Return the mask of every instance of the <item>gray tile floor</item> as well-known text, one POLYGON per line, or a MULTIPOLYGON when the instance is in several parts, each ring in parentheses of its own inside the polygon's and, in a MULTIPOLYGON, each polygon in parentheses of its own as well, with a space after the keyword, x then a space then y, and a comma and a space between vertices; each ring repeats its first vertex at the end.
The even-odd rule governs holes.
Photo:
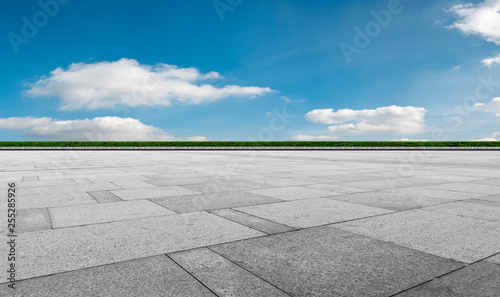
POLYGON ((0 296, 430 296, 500 296, 500 153, 492 151, 200 151, 1 151, 0 158, 1 217, 6 219, 7 182, 17 182, 17 290, 7 288, 7 244, 0 245, 1 261, 0 296))

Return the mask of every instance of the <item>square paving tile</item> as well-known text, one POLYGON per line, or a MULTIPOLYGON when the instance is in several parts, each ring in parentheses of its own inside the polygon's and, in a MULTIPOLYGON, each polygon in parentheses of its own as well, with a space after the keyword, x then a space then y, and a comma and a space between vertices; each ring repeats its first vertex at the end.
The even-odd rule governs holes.
POLYGON ((176 213, 147 200, 139 201, 134 200, 132 201, 125 201, 105 203, 70 206, 50 208, 49 213, 52 220, 52 224, 53 228, 59 228, 75 226, 127 220, 132 220, 142 218, 169 215, 176 213))
POLYGON ((31 232, 43 230, 51 229, 51 222, 46 208, 39 208, 35 209, 20 209, 17 211, 16 222, 16 233, 31 232))
POLYGON ((251 205, 272 203, 282 201, 277 199, 255 194, 235 191, 233 192, 221 192, 189 195, 161 198, 152 199, 154 202, 164 206, 178 213, 183 213, 217 209, 228 208, 251 205))
POLYGON ((117 190, 109 191, 113 194, 124 200, 146 199, 159 198, 173 196, 200 194, 200 193, 183 187, 177 186, 170 186, 168 187, 158 187, 150 188, 150 187, 138 189, 133 189, 117 190))
POLYGON ((459 263, 384 242, 327 227, 314 228, 214 246, 211 249, 293 296, 388 296, 453 270, 462 267, 459 263))
POLYGON ((500 252, 500 223, 481 220, 437 212, 422 210, 412 210, 408 211, 332 225, 332 227, 390 242, 435 255, 468 263, 474 262, 500 252))
POLYGON ((221 256, 209 249, 204 248, 169 254, 171 258, 219 296, 234 296, 257 297, 268 296, 285 297, 289 295, 265 281, 221 256))
POLYGON ((310 199, 291 201, 262 205, 251 206, 236 208, 236 210, 292 227, 299 228, 304 228, 333 223, 359 218, 393 212, 389 210, 334 200, 323 198, 310 199))
POLYGON ((448 297, 463 296, 498 297, 500 292, 500 265, 497 265, 485 262, 479 262, 422 285, 398 295, 398 297, 432 297, 437 296, 448 297))
POLYGON ((131 297, 142 296, 146 297, 153 296, 185 297, 190 296, 216 296, 165 255, 139 259, 64 273, 20 281, 16 285, 16 295, 11 295, 13 290, 4 285, 0 286, 0 296, 51 297, 66 297, 111 296, 131 297))
POLYGON ((296 187, 282 187, 263 189, 251 190, 247 190, 246 192, 272 197, 277 199, 286 200, 294 200, 310 198, 317 198, 341 194, 340 193, 329 191, 314 189, 303 187, 296 187))
MULTIPOLYGON (((16 264, 24 268, 19 270, 17 276, 18 280, 80 269, 178 251, 265 235, 265 234, 217 216, 203 212, 186 214, 166 216, 83 226, 24 233, 17 235, 20 246, 18 250, 19 254, 16 264)), ((0 252, 7 254, 7 244, 0 245, 0 252)), ((6 258, 0 260, 0 264, 6 265, 6 258)), ((6 282, 6 277, 1 277, 0 283, 6 282)))

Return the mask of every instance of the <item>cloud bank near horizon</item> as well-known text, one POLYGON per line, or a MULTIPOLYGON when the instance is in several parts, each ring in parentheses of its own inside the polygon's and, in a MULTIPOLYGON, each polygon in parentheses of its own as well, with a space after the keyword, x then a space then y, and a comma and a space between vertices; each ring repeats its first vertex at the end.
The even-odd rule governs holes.
POLYGON ((4 118, 0 119, 0 129, 17 130, 28 129, 23 131, 23 135, 31 138, 70 141, 121 141, 125 140, 136 141, 177 141, 181 140, 198 141, 203 141, 208 140, 203 136, 196 136, 185 139, 181 139, 173 136, 161 129, 153 126, 144 124, 136 119, 107 116, 89 119, 65 120, 57 120, 50 118, 18 117, 4 118))

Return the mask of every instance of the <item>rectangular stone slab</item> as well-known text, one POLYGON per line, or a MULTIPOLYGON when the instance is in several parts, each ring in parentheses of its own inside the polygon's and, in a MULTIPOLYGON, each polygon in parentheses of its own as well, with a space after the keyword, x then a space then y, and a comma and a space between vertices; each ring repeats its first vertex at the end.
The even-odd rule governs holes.
POLYGON ((125 201, 105 203, 81 205, 50 208, 49 211, 53 228, 60 228, 101 223, 144 218, 176 214, 176 213, 150 201, 145 200, 139 201, 125 201))
POLYGON ((375 190, 387 190, 395 188, 407 187, 422 186, 428 186, 438 184, 446 183, 448 181, 441 180, 421 178, 409 178, 397 177, 397 174, 396 177, 389 176, 385 178, 377 180, 348 182, 342 184, 347 187, 360 188, 365 188, 375 190))
POLYGON ((336 228, 394 243, 427 253, 468 263, 474 262, 500 252, 500 223, 481 220, 437 212, 421 210, 411 210, 387 215, 331 225, 332 228, 336 228))
POLYGON ((384 192, 394 193, 394 194, 402 196, 423 196, 427 197, 444 199, 457 200, 461 200, 481 197, 485 195, 479 193, 461 192, 447 190, 444 190, 432 188, 432 189, 428 188, 418 187, 410 187, 406 188, 396 188, 389 190, 385 190, 384 192))
POLYGON ((76 182, 71 179, 67 178, 69 179, 58 179, 44 180, 30 181, 26 181, 16 182, 17 186, 22 188, 41 187, 59 186, 64 185, 76 185, 76 182))
POLYGON ((439 296, 470 296, 493 297, 498 297, 500 292, 500 265, 483 262, 476 263, 424 284, 396 296, 401 297, 416 297, 439 296))
POLYGON ((359 235, 323 226, 299 231, 283 233, 260 238, 213 246, 211 249, 293 296, 347 296, 388 296, 461 267, 459 263, 359 235))
POLYGON ((438 185, 430 186, 426 188, 437 189, 441 189, 455 191, 475 193, 487 195, 495 195, 500 194, 500 186, 488 185, 476 184, 472 182, 466 183, 450 183, 438 185))
POLYGON ((108 191, 89 191, 88 194, 90 195, 96 200, 101 203, 110 202, 123 201, 122 199, 108 191))
POLYGON ((426 210, 434 211, 457 215, 470 217, 478 219, 493 221, 500 223, 500 207, 493 207, 489 205, 485 204, 475 203, 469 203, 466 201, 457 201, 457 202, 440 205, 432 206, 424 208, 426 210))
POLYGON ((28 195, 24 194, 26 189, 20 188, 18 192, 17 201, 17 208, 20 209, 43 208, 73 205, 86 204, 97 203, 97 201, 90 196, 87 192, 75 192, 71 191, 63 192, 43 192, 39 194, 32 194, 28 195))
POLYGON ((204 248, 169 254, 171 258, 219 296, 234 296, 257 297, 267 296, 272 297, 285 297, 289 295, 268 283, 209 249, 204 248))
POLYGON ((134 189, 117 190, 109 191, 113 194, 124 200, 146 199, 159 198, 165 197, 187 195, 200 194, 200 193, 183 187, 177 186, 169 186, 167 187, 162 187, 134 189))
POLYGON ((227 191, 238 191, 251 189, 264 188, 268 188, 269 185, 247 181, 230 181, 218 180, 220 181, 207 183, 186 185, 184 187, 188 189, 202 193, 211 193, 227 191))
POLYGON ((156 186, 173 186, 178 185, 176 186, 184 185, 197 184, 214 182, 214 178, 212 177, 199 176, 193 177, 184 177, 186 178, 176 177, 174 176, 170 178, 163 178, 150 180, 146 181, 146 182, 156 186))
POLYGON ((242 207, 236 208, 236 210, 295 228, 304 228, 333 223, 370 216, 393 212, 390 210, 378 208, 323 198, 316 198, 314 199, 308 199, 253 206, 242 207))
POLYGON ((216 296, 165 255, 160 255, 85 269, 64 273, 20 281, 16 285, 16 295, 11 295, 13 290, 4 285, 0 285, 0 296, 50 297, 70 297, 107 296, 134 297, 139 296, 162 296, 183 297, 187 296, 200 297, 216 296))
POLYGON ((307 185, 304 187, 310 188, 317 189, 334 192, 337 193, 351 193, 370 192, 374 190, 368 189, 355 188, 343 186, 343 183, 339 183, 337 184, 321 184, 307 185))
POLYGON ((244 192, 233 191, 229 192, 221 192, 179 196, 160 198, 152 199, 154 202, 164 206, 178 213, 183 213, 217 209, 224 208, 228 208, 251 205, 272 203, 282 201, 277 199, 255 194, 244 192))
POLYGON ((220 209, 211 211, 209 212, 241 224, 246 226, 268 234, 273 234, 291 231, 296 229, 288 226, 283 225, 245 213, 231 209, 220 209))
MULTIPOLYGON (((17 278, 24 279, 97 266, 188 249, 260 236, 265 234, 211 214, 201 212, 184 214, 84 226, 18 234, 18 265, 24 268, 19 270, 17 278)), ((6 256, 7 243, 0 246, 0 252, 6 256)), ((0 262, 5 268, 7 258, 3 257, 0 262)), ((0 282, 5 282, 7 278, 1 277, 0 282)))
POLYGON ((298 187, 275 187, 266 189, 248 190, 246 192, 262 195, 278 199, 285 200, 296 200, 301 199, 314 198, 325 197, 340 194, 336 192, 327 191, 302 187, 296 186, 298 187))
POLYGON ((151 187, 157 187, 149 183, 139 180, 127 180, 123 181, 119 180, 117 181, 113 181, 112 183, 124 189, 146 188, 151 187))

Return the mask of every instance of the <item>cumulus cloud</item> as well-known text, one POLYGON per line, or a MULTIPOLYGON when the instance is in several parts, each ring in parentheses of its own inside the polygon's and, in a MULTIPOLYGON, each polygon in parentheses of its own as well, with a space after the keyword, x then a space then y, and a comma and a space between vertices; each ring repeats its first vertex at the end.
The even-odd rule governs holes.
POLYGON ((8 118, 0 118, 0 129, 10 129, 14 130, 23 129, 36 126, 40 126, 45 125, 51 122, 51 118, 44 117, 40 118, 30 117, 12 117, 8 118))
POLYGON ((471 34, 480 36, 489 42, 493 42, 498 45, 500 45, 500 0, 486 0, 478 4, 461 4, 453 6, 450 10, 458 19, 456 22, 448 27, 457 29, 467 35, 471 34))
POLYGON ((329 136, 321 135, 317 136, 307 135, 294 135, 296 136, 292 136, 292 140, 299 141, 322 141, 337 140, 341 139, 340 137, 336 136, 329 136))
POLYGON ((486 66, 491 68, 492 67, 500 64, 500 54, 497 55, 497 56, 489 58, 482 60, 482 63, 486 66))
POLYGON ((174 104, 198 104, 217 101, 228 97, 237 96, 253 97, 263 95, 272 91, 269 87, 246 87, 235 85, 216 86, 209 82, 222 78, 217 72, 201 73, 195 68, 182 68, 177 66, 160 63, 153 65, 147 65, 139 64, 136 60, 124 58, 114 62, 82 63, 71 64, 68 69, 58 68, 51 72, 50 77, 44 77, 33 84, 28 85, 29 89, 24 94, 29 97, 56 97, 61 100, 61 110, 70 110, 112 108, 121 105, 133 107, 142 106, 168 106, 174 104))
MULTIPOLYGON (((24 136, 40 139, 67 140, 75 141, 79 140, 88 141, 168 141, 181 140, 156 127, 144 124, 137 119, 106 116, 108 117, 97 117, 92 119, 72 120, 55 120, 51 118, 34 118, 30 117, 22 118, 10 118, 0 119, 0 128, 21 130, 27 128, 32 128, 22 132, 24 136), (14 126, 18 123, 24 121, 25 125, 14 126)), ((187 139, 194 141, 203 141, 207 139, 202 136, 196 136, 187 139)))
POLYGON ((380 107, 373 109, 356 110, 348 109, 343 109, 336 111, 333 109, 320 109, 314 110, 306 114, 305 118, 310 122, 328 124, 343 124, 341 125, 334 125, 328 127, 329 132, 346 133, 366 133, 381 132, 404 133, 416 133, 422 131, 425 114, 428 111, 424 108, 410 106, 404 107, 394 106, 380 107))
POLYGON ((474 107, 478 110, 496 113, 496 116, 500 117, 500 97, 495 97, 497 98, 493 98, 491 102, 485 103, 478 103, 474 104, 474 107))

